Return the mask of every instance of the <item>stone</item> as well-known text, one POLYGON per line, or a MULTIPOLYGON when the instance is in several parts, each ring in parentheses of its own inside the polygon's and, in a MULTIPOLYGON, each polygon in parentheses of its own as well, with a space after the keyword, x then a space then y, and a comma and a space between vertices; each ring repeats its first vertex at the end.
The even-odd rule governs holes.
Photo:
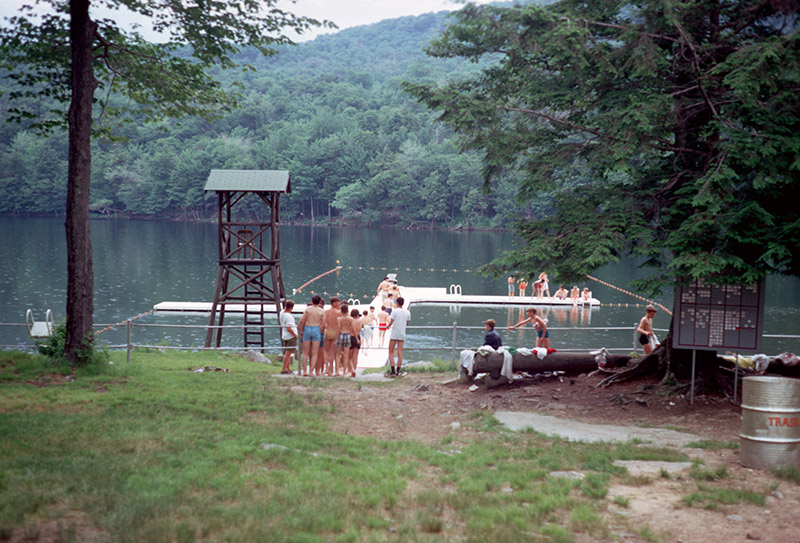
POLYGON ((557 478, 573 479, 580 480, 585 479, 585 474, 580 472, 572 471, 555 471, 548 474, 552 477, 557 478))
POLYGON ((461 426, 460 422, 458 422, 457 421, 449 424, 449 429, 452 431, 456 431, 460 430, 461 426))
POLYGON ((247 351, 244 355, 249 361, 254 362, 268 364, 273 363, 265 355, 259 352, 253 351, 247 351))

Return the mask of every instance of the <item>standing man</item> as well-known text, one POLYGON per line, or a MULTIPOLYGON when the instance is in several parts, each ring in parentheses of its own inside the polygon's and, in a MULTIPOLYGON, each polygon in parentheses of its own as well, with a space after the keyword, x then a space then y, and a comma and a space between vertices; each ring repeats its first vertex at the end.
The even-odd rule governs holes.
POLYGON ((513 275, 513 274, 508 277, 507 281, 508 285, 508 296, 514 297, 515 279, 513 275))
POLYGON ((284 311, 280 313, 281 336, 281 342, 284 349, 284 359, 281 374, 291 374, 291 359, 296 354, 297 348, 298 333, 294 317, 291 312, 295 304, 293 300, 287 300, 284 305, 284 311))
POLYGON ((404 298, 400 297, 395 301, 397 305, 390 315, 388 325, 391 329, 389 345, 389 361, 391 368, 389 376, 396 376, 400 375, 403 356, 403 349, 407 325, 410 320, 410 310, 403 308, 404 298), (396 364, 394 356, 395 349, 397 349, 397 359, 396 364))
POLYGON ((391 284, 389 280, 388 276, 384 276, 383 281, 379 285, 377 291, 377 295, 379 295, 382 303, 384 301, 391 287, 391 284))
POLYGON ((641 319, 636 331, 640 334, 638 341, 642 346, 645 357, 653 352, 655 343, 655 337, 653 329, 652 320, 656 313, 655 306, 649 305, 646 308, 646 315, 641 319))
POLYGON ((314 295, 310 305, 308 305, 299 323, 299 329, 302 341, 301 371, 304 376, 308 376, 317 364, 319 345, 322 338, 321 327, 324 311, 318 305, 321 299, 319 295, 314 295))
POLYGON ((329 373, 333 372, 334 360, 337 354, 337 341, 339 333, 339 325, 338 320, 340 316, 340 302, 339 298, 334 296, 330 298, 330 308, 325 310, 322 329, 323 333, 323 361, 314 369, 317 375, 324 372, 329 373))

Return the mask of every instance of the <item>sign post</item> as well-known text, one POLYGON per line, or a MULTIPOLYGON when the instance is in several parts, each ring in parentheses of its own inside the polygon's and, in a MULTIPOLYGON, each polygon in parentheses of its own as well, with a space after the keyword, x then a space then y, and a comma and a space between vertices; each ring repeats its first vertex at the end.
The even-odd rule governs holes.
MULTIPOLYGON (((693 405, 695 381, 695 350, 714 350, 757 351, 761 348, 764 314, 764 282, 747 285, 736 285, 714 284, 705 280, 697 280, 686 284, 678 286, 675 291, 675 323, 673 337, 673 348, 693 350, 691 385, 691 401, 693 405)), ((738 363, 735 375, 738 379, 738 363)))

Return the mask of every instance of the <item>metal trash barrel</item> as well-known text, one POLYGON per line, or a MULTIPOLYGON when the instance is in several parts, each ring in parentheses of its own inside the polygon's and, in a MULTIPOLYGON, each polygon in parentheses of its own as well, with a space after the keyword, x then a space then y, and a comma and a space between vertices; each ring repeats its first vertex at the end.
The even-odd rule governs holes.
POLYGON ((740 460, 743 465, 759 469, 790 467, 800 467, 800 379, 772 376, 753 376, 744 378, 742 388, 741 443, 740 460))

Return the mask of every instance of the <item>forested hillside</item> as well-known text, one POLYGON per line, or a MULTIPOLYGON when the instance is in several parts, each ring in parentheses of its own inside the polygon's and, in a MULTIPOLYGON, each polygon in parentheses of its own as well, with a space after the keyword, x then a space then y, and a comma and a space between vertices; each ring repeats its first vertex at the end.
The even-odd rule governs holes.
MULTIPOLYGON (((132 124, 112 129, 115 141, 95 141, 91 203, 95 212, 113 215, 202 219, 214 216, 217 201, 202 191, 209 169, 286 169, 292 173, 292 194, 282 200, 283 220, 412 226, 483 227, 509 226, 515 207, 515 185, 506 183, 489 195, 483 194, 480 156, 457 152, 455 136, 444 125, 434 122, 435 115, 402 91, 402 81, 435 82, 476 70, 476 65, 457 60, 428 58, 422 50, 445 25, 445 13, 400 18, 324 36, 298 46, 283 48, 277 56, 268 58, 249 50, 244 57, 256 70, 236 75, 220 74, 227 85, 242 84, 244 92, 240 108, 213 121, 187 119, 159 124, 132 124)), ((0 123, 0 213, 63 214, 66 191, 67 145, 65 133, 42 138, 21 125, 0 123)))

